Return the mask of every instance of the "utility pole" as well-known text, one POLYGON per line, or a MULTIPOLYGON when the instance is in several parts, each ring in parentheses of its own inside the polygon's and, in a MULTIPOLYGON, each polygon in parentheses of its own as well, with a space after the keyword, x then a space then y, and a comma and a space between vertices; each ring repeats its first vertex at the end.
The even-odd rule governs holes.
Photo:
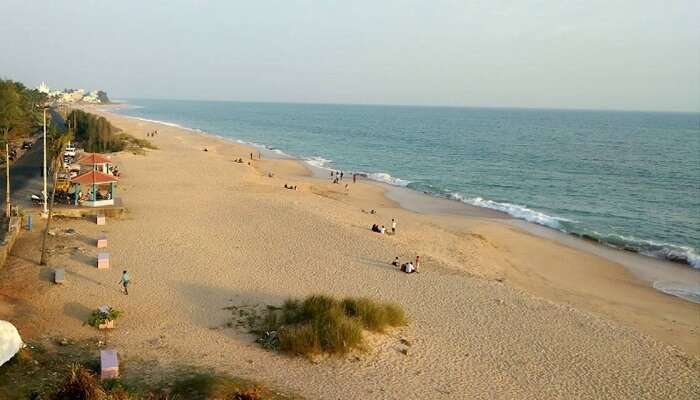
POLYGON ((48 107, 44 106, 43 111, 43 201, 43 214, 48 216, 47 199, 47 141, 46 134, 47 136, 46 119, 46 111, 48 107))
POLYGON ((9 145, 9 140, 6 135, 5 141, 6 161, 6 208, 5 213, 6 211, 6 216, 9 220, 11 216, 10 190, 10 168, 9 145))

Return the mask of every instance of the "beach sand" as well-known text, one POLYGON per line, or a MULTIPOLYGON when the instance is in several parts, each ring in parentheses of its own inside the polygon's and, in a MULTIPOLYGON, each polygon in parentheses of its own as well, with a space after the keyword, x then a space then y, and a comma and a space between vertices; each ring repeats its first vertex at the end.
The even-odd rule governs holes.
MULTIPOLYGON (((247 166, 250 148, 184 129, 103 113, 116 125, 139 138, 156 129, 160 134, 151 140, 160 148, 143 156, 122 153, 113 157, 123 174, 117 192, 128 209, 127 217, 99 226, 84 220, 58 220, 55 229, 75 228, 78 234, 51 238, 54 252, 50 265, 66 267, 68 283, 60 288, 48 283, 48 269, 39 269, 36 293, 26 301, 44 320, 24 323, 29 331, 45 330, 43 334, 76 338, 95 337, 95 330, 82 324, 92 310, 105 303, 126 311, 108 341, 128 360, 155 360, 164 365, 191 364, 261 381, 275 388, 315 399, 449 399, 504 398, 562 399, 583 398, 638 399, 688 399, 700 397, 700 306, 657 292, 620 265, 601 257, 524 231, 501 217, 487 212, 464 215, 419 213, 400 208, 397 202, 384 196, 385 188, 365 181, 350 185, 349 194, 340 186, 312 177, 304 165, 294 160, 255 160, 247 166), (314 363, 261 349, 244 327, 228 326, 233 316, 229 306, 251 309, 314 293, 368 297, 402 304, 411 323, 384 336, 371 336, 372 350, 342 358, 331 358, 314 363), (112 266, 108 271, 94 269, 94 237, 107 233, 112 266), (388 264, 397 256, 404 262, 418 255, 422 258, 420 274, 405 275, 388 264), (398 235, 379 235, 368 230, 372 222, 389 226, 392 217, 398 220, 398 235), (128 270, 133 281, 129 296, 122 295, 117 284, 122 269, 128 270), (299 191, 283 189, 284 184, 298 185, 299 191), (401 338, 411 343, 404 355, 401 338), (240 156, 247 162, 241 165, 232 161, 240 156), (377 209, 375 216, 361 210, 377 209)), ((17 273, 38 258, 36 230, 18 242, 5 273, 17 273)), ((138 362, 131 361, 123 373, 139 370, 138 362)))

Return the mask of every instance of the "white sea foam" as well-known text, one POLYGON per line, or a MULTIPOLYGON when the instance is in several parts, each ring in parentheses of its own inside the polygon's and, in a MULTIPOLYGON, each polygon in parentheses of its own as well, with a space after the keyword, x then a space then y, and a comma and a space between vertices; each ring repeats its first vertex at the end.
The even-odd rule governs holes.
POLYGON ((200 131, 197 129, 191 128, 180 125, 175 123, 157 120, 138 117, 129 116, 127 117, 147 122, 155 123, 172 127, 190 130, 193 131, 200 131))
POLYGON ((466 198, 458 193, 451 193, 450 196, 455 199, 474 206, 486 208, 504 212, 516 218, 525 220, 534 223, 557 229, 562 229, 561 221, 573 222, 565 218, 552 216, 533 210, 521 205, 498 202, 481 198, 482 197, 466 198))
POLYGON ((652 285, 655 289, 667 294, 682 298, 688 301, 700 304, 700 285, 682 282, 664 281, 657 281, 652 285))
POLYGON ((652 257, 674 261, 684 262, 695 268, 700 269, 700 257, 692 247, 677 245, 669 243, 660 242, 616 234, 610 235, 601 235, 599 236, 602 241, 618 246, 639 252, 641 254, 652 257))
POLYGON ((394 177, 387 173, 380 172, 376 173, 366 173, 367 178, 376 181, 384 183, 395 186, 405 187, 412 182, 410 181, 394 177))
POLYGON ((306 163, 314 167, 328 170, 332 170, 327 166, 333 161, 322 157, 314 156, 315 157, 310 157, 306 159, 305 160, 306 163))

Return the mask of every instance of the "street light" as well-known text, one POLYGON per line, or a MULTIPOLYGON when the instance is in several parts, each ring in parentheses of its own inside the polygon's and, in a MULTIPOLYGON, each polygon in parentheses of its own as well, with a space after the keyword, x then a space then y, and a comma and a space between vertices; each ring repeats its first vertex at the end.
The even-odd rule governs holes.
POLYGON ((47 141, 46 112, 49 107, 45 105, 43 108, 43 193, 42 191, 43 199, 43 214, 48 216, 47 200, 47 141))

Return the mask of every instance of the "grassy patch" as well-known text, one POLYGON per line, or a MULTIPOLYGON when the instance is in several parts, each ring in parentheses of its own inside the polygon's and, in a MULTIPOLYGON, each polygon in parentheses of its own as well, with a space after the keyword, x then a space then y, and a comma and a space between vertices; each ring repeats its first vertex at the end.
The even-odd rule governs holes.
POLYGON ((134 154, 139 155, 145 155, 145 149, 155 150, 159 148, 146 139, 140 139, 126 133, 119 133, 118 138, 122 144, 122 150, 128 151, 134 154))
POLYGON ((284 399, 279 394, 260 386, 244 380, 208 373, 198 373, 193 375, 180 379, 175 382, 170 390, 170 394, 171 398, 200 400, 211 399, 220 399, 243 400, 284 399))
POLYGON ((344 354, 354 349, 364 348, 363 331, 384 332, 387 328, 405 325, 407 321, 403 311, 397 304, 376 302, 365 298, 347 298, 340 301, 328 296, 320 295, 312 295, 303 300, 290 299, 285 302, 281 308, 268 308, 266 315, 262 318, 257 332, 264 336, 258 340, 266 347, 274 348, 297 355, 311 356, 323 353, 332 354, 344 354))
POLYGON ((45 394, 49 392, 61 382, 69 371, 69 366, 74 364, 89 365, 97 356, 99 349, 95 341, 74 342, 65 342, 64 346, 49 342, 45 343, 31 342, 9 361, 0 367, 0 399, 30 399, 34 398, 41 399, 46 398, 45 394))
POLYGON ((42 343, 31 343, 8 362, 0 367, 0 399, 9 400, 43 399, 54 400, 177 400, 200 399, 253 400, 282 400, 290 398, 252 382, 187 366, 182 366, 175 370, 162 370, 155 364, 149 366, 149 362, 121 360, 122 377, 119 379, 99 381, 99 348, 96 340, 76 342, 61 340, 42 343), (130 372, 130 365, 138 366, 139 370, 130 372))

